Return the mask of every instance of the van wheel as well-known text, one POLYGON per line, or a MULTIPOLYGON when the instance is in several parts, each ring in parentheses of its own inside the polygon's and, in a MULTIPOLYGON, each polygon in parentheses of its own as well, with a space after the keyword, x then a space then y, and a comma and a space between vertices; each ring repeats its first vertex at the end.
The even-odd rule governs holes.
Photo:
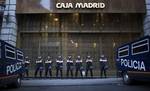
POLYGON ((132 81, 131 80, 128 74, 126 72, 124 73, 123 74, 123 78, 122 76, 123 80, 123 83, 127 85, 130 85, 132 81))
POLYGON ((19 77, 15 78, 14 77, 13 83, 12 81, 9 85, 8 83, 7 86, 9 88, 19 88, 21 85, 21 78, 19 77))
POLYGON ((12 84, 14 88, 19 88, 21 85, 21 78, 19 77, 17 77, 13 83, 14 84, 12 84))

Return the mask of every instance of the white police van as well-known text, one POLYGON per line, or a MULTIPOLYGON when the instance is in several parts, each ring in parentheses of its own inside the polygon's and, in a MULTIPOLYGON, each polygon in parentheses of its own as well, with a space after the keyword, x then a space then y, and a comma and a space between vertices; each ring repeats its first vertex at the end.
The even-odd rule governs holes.
POLYGON ((19 49, 1 40, 0 41, 0 84, 1 86, 5 85, 13 87, 20 87, 21 83, 21 79, 22 75, 23 74, 25 70, 24 69, 24 57, 23 52, 19 49))
POLYGON ((150 36, 145 36, 147 37, 144 37, 136 41, 134 41, 130 43, 128 43, 119 47, 120 48, 117 48, 116 64, 118 72, 118 75, 122 77, 123 78, 123 82, 126 84, 131 84, 133 81, 138 80, 150 80, 150 36))

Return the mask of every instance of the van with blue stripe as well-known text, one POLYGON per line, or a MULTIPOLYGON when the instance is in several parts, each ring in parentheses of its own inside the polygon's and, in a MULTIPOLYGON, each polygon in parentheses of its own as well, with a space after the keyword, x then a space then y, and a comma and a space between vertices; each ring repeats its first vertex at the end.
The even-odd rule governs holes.
POLYGON ((150 80, 150 36, 146 36, 137 40, 123 45, 117 48, 116 57, 116 64, 119 77, 120 75, 123 79, 123 81, 125 84, 129 84, 136 80, 150 80))
POLYGON ((0 41, 0 85, 4 85, 16 87, 20 87, 21 83, 21 79, 22 75, 24 72, 24 56, 23 51, 5 42, 1 40, 0 41))

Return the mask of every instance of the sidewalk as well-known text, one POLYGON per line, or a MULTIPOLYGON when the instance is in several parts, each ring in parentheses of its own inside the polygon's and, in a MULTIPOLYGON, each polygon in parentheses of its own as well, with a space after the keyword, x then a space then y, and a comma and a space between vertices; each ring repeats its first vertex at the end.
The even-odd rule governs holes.
POLYGON ((65 86, 77 85, 81 85, 79 86, 84 85, 95 85, 110 84, 114 84, 119 83, 121 82, 121 78, 105 78, 107 79, 103 78, 105 79, 37 79, 23 80, 22 82, 22 86, 56 86, 60 85, 64 86, 67 85, 65 86))

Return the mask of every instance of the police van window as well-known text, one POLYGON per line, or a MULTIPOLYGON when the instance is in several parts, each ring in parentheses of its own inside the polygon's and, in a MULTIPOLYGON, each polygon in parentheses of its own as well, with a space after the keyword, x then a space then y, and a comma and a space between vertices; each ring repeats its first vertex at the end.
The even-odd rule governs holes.
POLYGON ((5 57, 11 59, 16 59, 16 57, 15 48, 13 48, 9 46, 5 45, 5 57))
POLYGON ((17 50, 17 60, 23 61, 23 53, 21 51, 17 50))
POLYGON ((136 42, 132 44, 132 55, 135 55, 144 53, 149 52, 149 39, 144 39, 144 40, 136 42))
POLYGON ((119 47, 118 53, 118 57, 125 57, 129 55, 129 46, 125 46, 120 48, 119 47))

